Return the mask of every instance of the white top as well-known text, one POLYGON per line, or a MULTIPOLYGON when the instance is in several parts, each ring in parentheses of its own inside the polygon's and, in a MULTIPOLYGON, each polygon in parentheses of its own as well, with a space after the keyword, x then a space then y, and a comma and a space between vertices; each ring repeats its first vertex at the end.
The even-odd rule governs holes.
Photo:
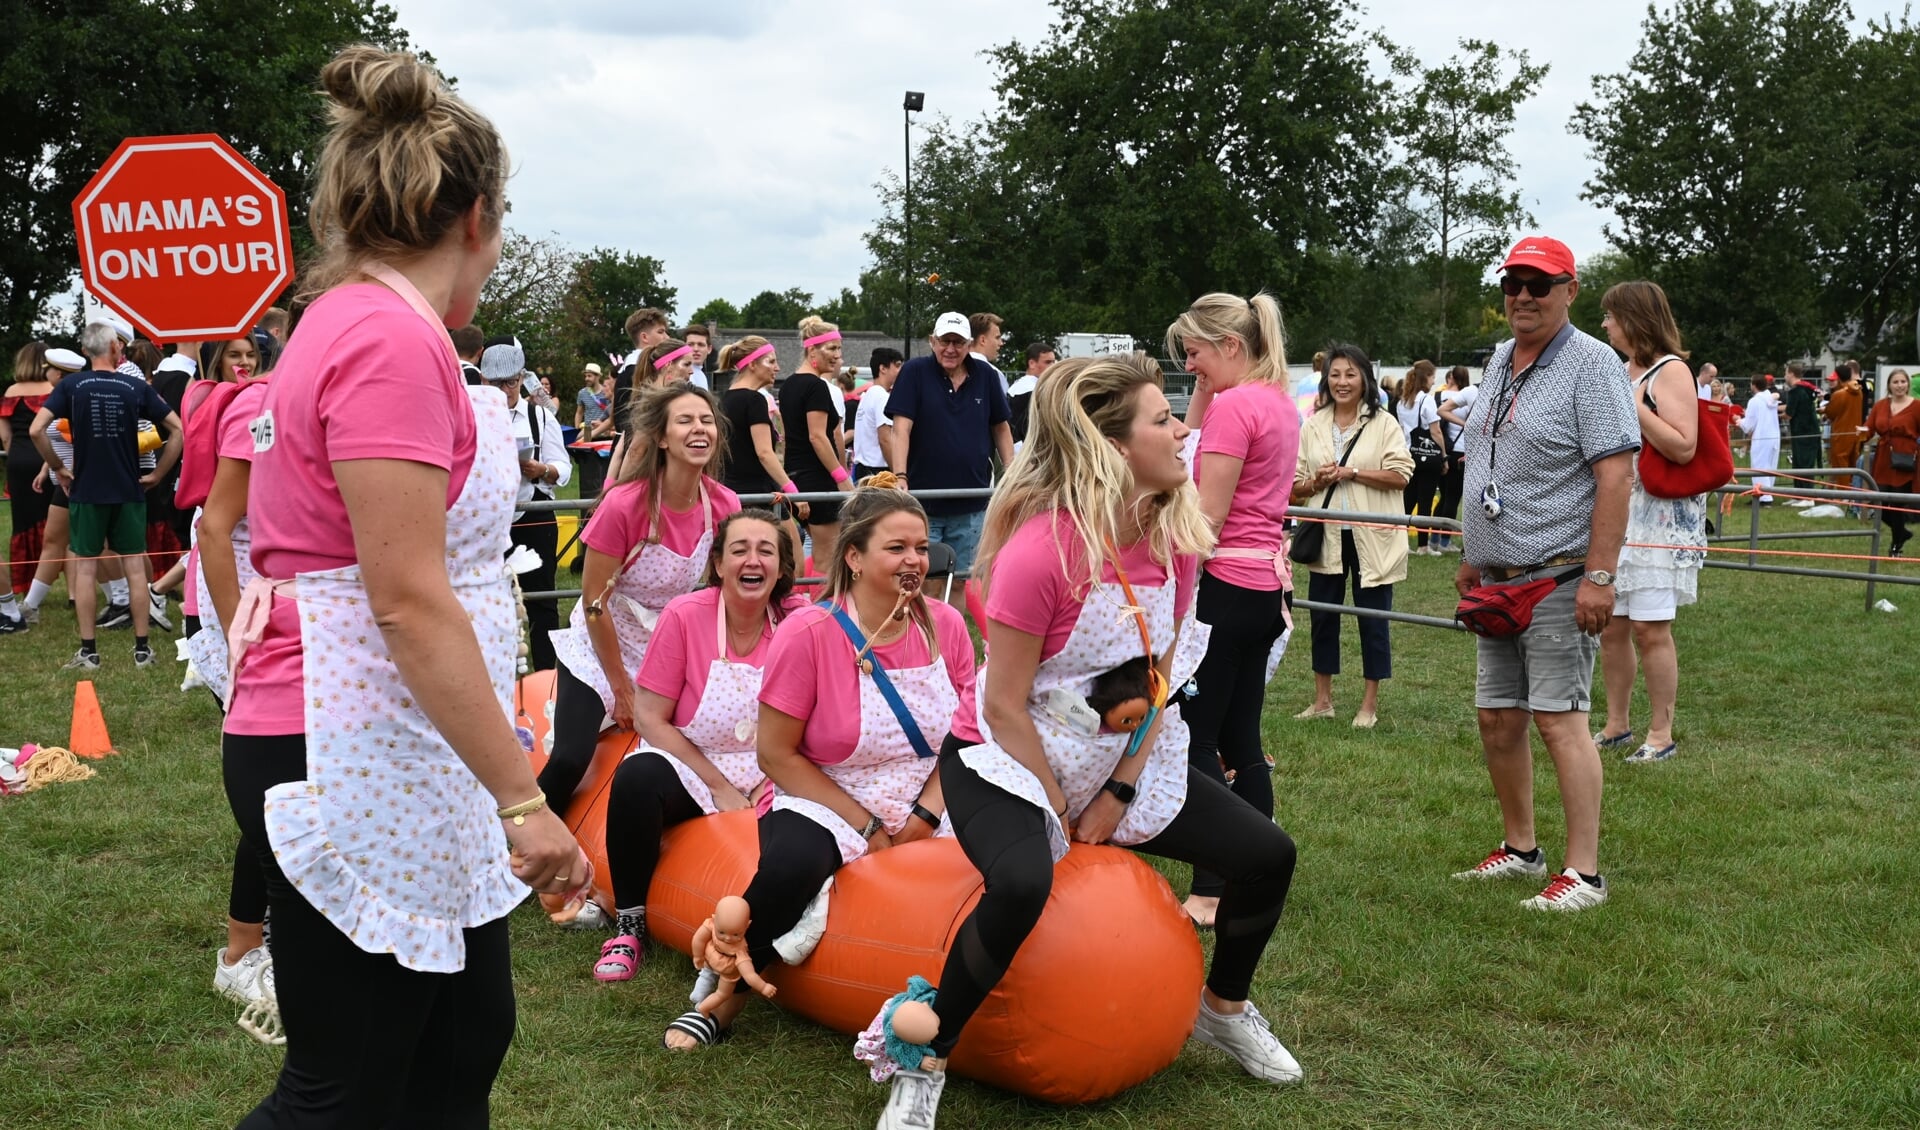
MULTIPOLYGON (((534 445, 528 413, 530 409, 540 413, 541 433, 537 451, 527 457, 556 468, 559 477, 553 484, 540 484, 546 490, 553 491, 567 484, 571 479, 572 462, 568 454, 561 425, 551 409, 534 405, 524 394, 510 412, 511 426, 518 451, 526 451, 534 445)), ((534 499, 536 484, 521 474, 518 478, 516 505, 522 505, 534 499)), ((522 510, 515 513, 516 520, 526 512, 522 510)))
POLYGON ((885 410, 889 395, 888 390, 875 383, 863 393, 855 420, 855 433, 853 447, 855 462, 860 465, 885 468, 891 465, 880 447, 878 432, 881 425, 887 421, 885 410))
POLYGON ((1779 398, 1774 393, 1763 391, 1752 396, 1746 406, 1746 411, 1740 422, 1741 429, 1750 437, 1756 440, 1778 440, 1781 434, 1778 413, 1779 398))
MULTIPOLYGON (((1477 387, 1470 384, 1463 389, 1443 389, 1440 394, 1441 404, 1449 407, 1454 414, 1464 419, 1470 412, 1479 395, 1479 391, 1477 387)), ((1445 427, 1449 444, 1453 446, 1460 437, 1462 425, 1447 423, 1445 427)))
POLYGON ((834 406, 835 412, 843 427, 846 417, 845 393, 834 380, 826 379, 825 382, 834 406))
POLYGON ((690 383, 701 389, 711 391, 710 380, 702 368, 694 368, 688 378, 690 383))
POLYGON ((1416 430, 1422 430, 1439 421, 1438 409, 1431 395, 1426 392, 1417 393, 1414 405, 1406 405, 1403 400, 1396 399, 1394 403, 1394 411, 1403 430, 1404 437, 1410 442, 1413 434, 1416 430))

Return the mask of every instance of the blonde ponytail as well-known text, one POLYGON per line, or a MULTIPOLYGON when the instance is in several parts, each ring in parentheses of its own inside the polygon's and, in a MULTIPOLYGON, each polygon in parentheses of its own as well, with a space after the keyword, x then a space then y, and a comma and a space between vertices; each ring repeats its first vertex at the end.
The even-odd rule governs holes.
POLYGON ((1284 327, 1279 306, 1274 298, 1263 291, 1248 298, 1216 291, 1200 297, 1168 327, 1165 343, 1168 355, 1176 359, 1185 358, 1184 341, 1197 340, 1216 346, 1228 340, 1238 341, 1250 367, 1242 381, 1269 383, 1284 387, 1289 383, 1285 359, 1284 327))

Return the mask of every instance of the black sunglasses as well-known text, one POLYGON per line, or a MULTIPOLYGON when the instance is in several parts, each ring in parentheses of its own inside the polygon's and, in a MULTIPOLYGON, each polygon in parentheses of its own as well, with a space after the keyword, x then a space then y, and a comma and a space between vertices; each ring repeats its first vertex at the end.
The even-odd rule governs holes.
POLYGON ((1525 280, 1512 276, 1503 277, 1500 284, 1503 293, 1508 296, 1518 296, 1524 288, 1529 295, 1537 299, 1546 297, 1554 287, 1572 281, 1573 275, 1557 275, 1555 276, 1536 276, 1525 280))

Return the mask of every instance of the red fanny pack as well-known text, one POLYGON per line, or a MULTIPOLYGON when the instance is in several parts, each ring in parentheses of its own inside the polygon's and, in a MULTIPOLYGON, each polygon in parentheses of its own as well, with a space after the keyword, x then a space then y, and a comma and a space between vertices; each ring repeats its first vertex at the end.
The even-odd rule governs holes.
POLYGON ((1458 603, 1455 618, 1476 635, 1493 638, 1502 638, 1517 635, 1529 628, 1535 607, 1560 586, 1585 574, 1585 565, 1578 565, 1558 575, 1539 578, 1523 584, 1483 584, 1470 590, 1458 603))

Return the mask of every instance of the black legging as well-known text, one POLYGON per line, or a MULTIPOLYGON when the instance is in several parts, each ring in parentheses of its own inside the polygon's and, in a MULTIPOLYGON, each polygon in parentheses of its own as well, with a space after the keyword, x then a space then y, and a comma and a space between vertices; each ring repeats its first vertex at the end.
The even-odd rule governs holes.
POLYGON ((265 923, 269 900, 265 880, 261 872, 260 851, 246 834, 242 832, 235 849, 229 899, 229 918, 236 922, 248 924, 265 923))
POLYGON ((669 828, 704 814, 663 754, 641 749, 624 760, 615 772, 608 801, 605 842, 616 907, 623 911, 646 905, 650 882, 659 861, 662 835, 669 828))
MULTIPOLYGON (((1909 527, 1910 517, 1904 510, 1910 504, 1902 500, 1899 506, 1889 506, 1882 509, 1885 522, 1893 534, 1891 548, 1902 549, 1911 536, 1909 527)), ((1913 495, 1915 483, 1911 482, 1906 485, 1881 485, 1879 489, 1885 492, 1913 495)))
MULTIPOLYGON (((1415 461, 1414 469, 1403 492, 1404 512, 1409 515, 1420 515, 1433 516, 1436 512, 1434 501, 1436 491, 1441 483, 1443 459, 1436 457, 1429 459, 1415 461)), ((1417 544, 1423 547, 1428 544, 1430 533, 1426 528, 1417 530, 1417 544)))
POLYGON ((560 664, 556 670, 555 709, 552 726, 553 746, 551 755, 538 777, 539 789, 560 812, 564 810, 591 765, 606 711, 598 692, 560 664))
MULTIPOLYGON (((934 1007, 941 1026, 932 1048, 941 1057, 951 1052, 968 1020, 1002 977, 1044 909, 1054 876, 1044 811, 983 779, 955 755, 942 755, 940 769, 943 792, 959 844, 986 880, 980 901, 961 925, 942 972, 934 1007)), ((1247 1000, 1256 968, 1283 910, 1295 864, 1296 847, 1287 833, 1211 777, 1189 769, 1187 800, 1173 822, 1156 837, 1132 847, 1142 853, 1203 865, 1227 877, 1215 922, 1216 944, 1206 986, 1223 1001, 1247 1000)))
MULTIPOLYGON (((1196 617, 1213 629, 1207 650, 1194 678, 1195 693, 1184 700, 1180 710, 1190 729, 1190 761, 1202 774, 1224 785, 1227 781, 1222 763, 1234 772, 1231 790, 1261 813, 1272 816, 1271 768, 1265 758, 1260 722, 1266 687, 1266 664, 1273 646, 1284 630, 1288 595, 1282 590, 1265 591, 1242 588, 1203 570, 1197 586, 1196 617)), ((1220 876, 1196 868, 1191 893, 1203 897, 1219 897, 1226 885, 1220 876)))
POLYGON ((268 845, 262 796, 273 785, 306 779, 305 735, 254 737, 227 734, 223 738, 223 767, 228 801, 247 841, 256 845, 272 914, 275 988, 288 1046, 276 1089, 240 1123, 239 1130, 315 1130, 397 1126, 462 1130, 489 1126, 489 1093, 511 1039, 515 1018, 506 916, 464 931, 465 967, 452 975, 408 970, 390 955, 364 952, 297 892, 280 869, 268 845))
POLYGON ((773 810, 757 822, 760 851, 758 870, 743 895, 751 910, 751 920, 745 937, 754 965, 762 974, 780 959, 772 943, 797 925, 810 902, 841 865, 840 852, 833 833, 811 819, 792 810, 773 810))
POLYGON ((1461 454, 1456 450, 1450 454, 1446 461, 1446 469, 1439 481, 1439 500, 1434 512, 1434 516, 1457 520, 1462 499, 1465 467, 1461 454))
MULTIPOLYGON (((522 592, 552 591, 555 587, 558 527, 555 513, 529 510, 515 519, 510 528, 510 541, 513 546, 525 546, 539 555, 541 564, 519 578, 522 592)), ((526 600, 530 671, 544 671, 557 666, 550 633, 559 627, 558 607, 555 599, 526 600)))

